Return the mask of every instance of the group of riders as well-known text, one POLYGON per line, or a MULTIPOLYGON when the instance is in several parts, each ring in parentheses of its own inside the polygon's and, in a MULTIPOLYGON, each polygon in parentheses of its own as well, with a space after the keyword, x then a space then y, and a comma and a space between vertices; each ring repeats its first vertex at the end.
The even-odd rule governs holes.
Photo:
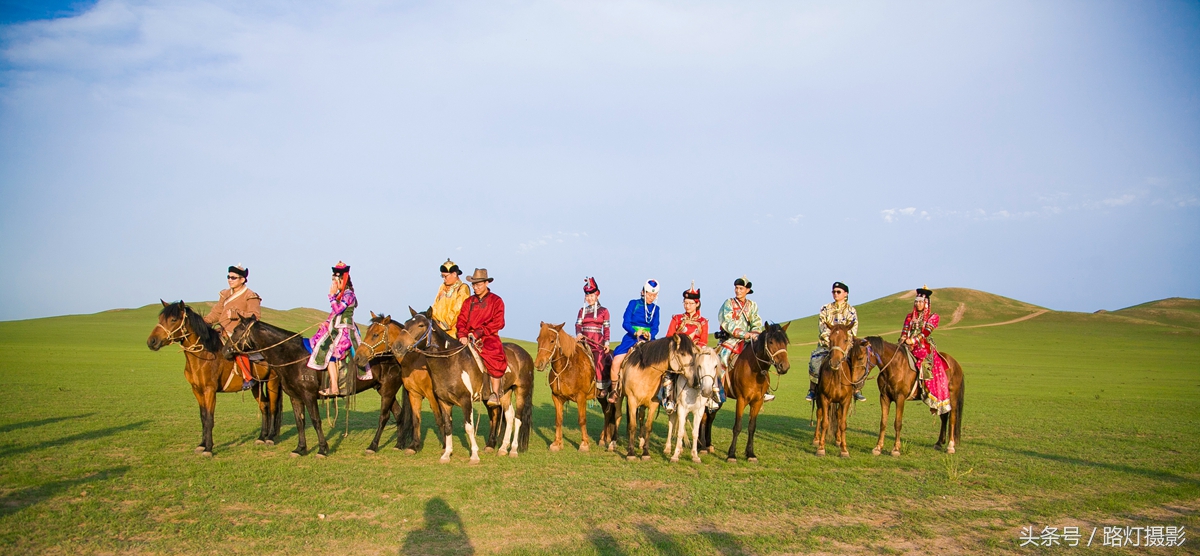
MULTIPOLYGON (((478 268, 464 281, 460 267, 449 259, 438 268, 443 278, 431 307, 433 321, 464 344, 473 344, 492 383, 487 405, 498 405, 497 393, 508 366, 499 333, 505 326, 505 302, 489 288, 493 279, 484 268, 478 268)), ((617 385, 622 362, 634 346, 659 336, 662 308, 656 304, 661 287, 657 279, 646 280, 638 297, 629 301, 621 318, 624 334, 616 348, 611 348, 610 313, 600 302, 600 290, 593 276, 584 280, 584 305, 579 309, 575 325, 576 338, 588 345, 593 355, 598 395, 615 402, 619 395, 617 385)), ((340 261, 333 269, 329 292, 330 314, 312 337, 304 340, 310 368, 328 371, 329 387, 320 393, 325 396, 340 396, 339 377, 351 372, 362 372, 361 378, 369 379, 370 367, 360 371, 353 367, 353 349, 362 341, 352 318, 357 304, 349 266, 340 261)), ((931 336, 940 319, 930 306, 932 291, 925 287, 916 289, 912 310, 906 315, 900 338, 914 368, 920 373, 922 397, 933 413, 942 414, 950 411, 946 363, 938 355, 931 336)), ((757 304, 746 296, 754 293, 752 282, 743 276, 733 281, 734 295, 723 302, 717 315, 716 348, 721 364, 717 391, 707 404, 714 409, 725 401, 725 370, 748 343, 766 329, 757 304)), ((832 284, 832 301, 819 309, 817 348, 811 353, 809 367, 810 385, 806 400, 812 401, 820 369, 831 353, 830 332, 833 326, 849 327, 851 337, 857 335, 858 315, 848 300, 850 288, 840 281, 832 284)), ((247 286, 250 270, 238 265, 228 267, 228 287, 204 319, 228 336, 242 317, 261 317, 261 297, 247 286)), ((683 312, 671 317, 665 336, 686 335, 699 347, 709 346, 709 320, 701 314, 701 294, 694 284, 682 293, 683 312)), ((239 355, 236 360, 247 389, 254 383, 251 367, 253 355, 239 355)), ((674 377, 667 376, 659 395, 667 412, 674 411, 673 388, 666 387, 674 377)), ((857 402, 864 400, 860 383, 854 395, 857 402)), ((763 401, 775 399, 769 393, 763 401)))

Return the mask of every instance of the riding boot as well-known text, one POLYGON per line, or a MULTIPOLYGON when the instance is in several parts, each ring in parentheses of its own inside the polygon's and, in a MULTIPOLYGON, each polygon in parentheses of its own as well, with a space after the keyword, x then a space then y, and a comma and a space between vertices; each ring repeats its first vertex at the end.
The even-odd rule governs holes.
POLYGON ((810 402, 814 401, 815 397, 815 388, 816 384, 810 381, 809 389, 807 394, 805 400, 810 402))
POLYGON ((489 382, 491 387, 491 391, 489 396, 485 404, 490 407, 498 407, 500 403, 499 397, 497 391, 498 389, 495 383, 499 381, 495 378, 491 378, 489 382))
POLYGON ((866 400, 866 397, 862 394, 860 390, 856 390, 854 394, 854 400, 857 402, 866 400))

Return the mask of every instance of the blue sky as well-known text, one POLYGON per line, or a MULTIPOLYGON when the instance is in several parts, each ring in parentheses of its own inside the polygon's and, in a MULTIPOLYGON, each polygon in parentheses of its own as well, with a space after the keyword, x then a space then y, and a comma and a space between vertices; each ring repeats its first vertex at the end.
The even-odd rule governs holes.
POLYGON ((1113 309, 1167 296, 1200 297, 1200 8, 1189 2, 678 2, 149 2, 60 3, 18 13, 6 3, 0 33, 0 261, 15 279, 0 295, 0 320, 144 305, 162 299, 213 300, 233 262, 251 267, 251 284, 272 307, 324 306, 330 266, 340 259, 351 264, 363 309, 396 313, 430 304, 443 259, 490 269, 509 308, 509 336, 532 337, 537 321, 569 321, 580 303, 583 277, 596 275, 607 307, 620 309, 651 276, 663 282, 667 310, 678 310, 680 293, 695 279, 712 314, 736 277, 749 275, 765 317, 780 320, 815 313, 835 279, 848 283, 855 302, 918 286, 977 288, 1062 310, 1113 309))

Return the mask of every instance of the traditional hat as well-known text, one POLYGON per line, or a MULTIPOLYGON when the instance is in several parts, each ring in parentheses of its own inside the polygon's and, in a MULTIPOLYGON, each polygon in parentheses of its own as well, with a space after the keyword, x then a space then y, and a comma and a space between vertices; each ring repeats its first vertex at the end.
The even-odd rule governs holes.
POLYGON ((584 286, 583 290, 585 294, 598 293, 599 289, 594 277, 586 277, 584 286))
POLYGON ((653 293, 657 294, 660 290, 660 286, 657 280, 653 279, 649 279, 643 286, 642 291, 648 293, 653 293))
POLYGON ((832 284, 832 289, 841 289, 848 294, 850 290, 847 285, 839 281, 832 284))
POLYGON ((933 292, 932 290, 928 289, 927 285, 924 285, 920 288, 916 289, 916 296, 919 298, 923 298, 927 300, 930 298, 933 292))
POLYGON ((699 301, 701 297, 700 291, 695 286, 693 281, 690 288, 684 291, 683 296, 684 299, 690 299, 699 301))
POLYGON ((334 274, 348 274, 350 270, 350 266, 341 261, 335 266, 331 268, 334 274))
POLYGON ((487 269, 480 268, 476 268, 471 276, 467 278, 467 281, 473 284, 481 282, 491 282, 495 279, 488 276, 487 269))
POLYGON ((754 293, 752 287, 752 282, 747 279, 746 275, 743 275, 742 277, 735 280, 734 283, 735 287, 738 286, 744 286, 749 290, 748 294, 754 293))
POLYGON ((441 265, 439 271, 445 273, 455 273, 461 276, 462 272, 457 264, 453 262, 448 258, 446 262, 441 265))
POLYGON ((239 275, 243 278, 248 278, 249 270, 245 268, 240 265, 237 265, 228 267, 228 272, 239 275))

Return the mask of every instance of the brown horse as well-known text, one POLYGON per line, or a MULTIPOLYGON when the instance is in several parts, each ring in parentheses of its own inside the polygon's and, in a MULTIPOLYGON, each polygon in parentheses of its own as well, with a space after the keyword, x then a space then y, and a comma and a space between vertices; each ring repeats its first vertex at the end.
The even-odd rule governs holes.
MULTIPOLYGON (((563 330, 565 323, 553 326, 542 321, 537 341, 538 350, 533 367, 538 370, 550 369, 548 380, 556 412, 556 426, 555 441, 548 447, 552 452, 561 450, 563 443, 563 414, 565 404, 573 401, 577 406, 582 439, 578 451, 588 451, 590 443, 587 427, 587 401, 596 398, 596 383, 594 362, 590 348, 563 330)), ((604 398, 598 400, 604 414, 604 424, 598 443, 602 446, 609 446, 616 434, 618 406, 604 398)))
POLYGON ((664 374, 669 371, 691 375, 696 349, 695 345, 685 333, 672 336, 639 344, 629 351, 621 366, 621 390, 626 398, 627 410, 628 460, 632 461, 638 459, 637 449, 641 451, 641 459, 650 460, 649 445, 653 424, 660 401, 657 396, 664 374), (646 407, 645 413, 639 416, 639 409, 646 407), (637 432, 637 443, 635 443, 635 428, 637 432))
MULTIPOLYGON (((869 366, 881 368, 877 381, 880 390, 881 418, 879 438, 872 454, 879 455, 883 448, 889 407, 893 402, 896 406, 894 426, 895 432, 895 442, 891 452, 891 456, 899 456, 901 448, 900 436, 905 402, 917 392, 918 373, 912 366, 897 344, 890 343, 877 336, 870 336, 865 339, 870 343, 871 351, 869 366)), ((961 365, 947 353, 939 351, 939 355, 946 361, 951 411, 940 416, 941 426, 939 437, 935 448, 940 449, 945 445, 947 453, 954 453, 960 437, 965 392, 964 375, 961 365)))
MULTIPOLYGON (((423 400, 428 400, 436 419, 440 419, 440 408, 433 396, 433 388, 424 356, 414 351, 398 359, 392 349, 392 343, 402 329, 402 325, 387 315, 377 315, 372 312, 371 322, 363 337, 363 341, 356 349, 356 362, 360 367, 370 363, 372 368, 395 367, 405 392, 400 419, 397 423, 397 439, 395 448, 414 455, 423 445, 421 433, 421 412, 423 400)), ((380 391, 382 397, 379 423, 373 440, 366 452, 370 454, 377 452, 382 432, 387 423, 391 404, 395 399, 395 391, 385 388, 380 391)))
POLYGON ((817 447, 816 456, 824 456, 826 435, 831 425, 831 412, 834 412, 835 440, 840 449, 840 457, 849 457, 845 435, 849 413, 853 405, 854 392, 865 382, 869 371, 866 356, 868 345, 866 340, 855 338, 850 333, 851 325, 839 324, 830 327, 829 344, 831 353, 819 368, 814 403, 816 407, 817 422, 814 432, 813 444, 817 447))
MULTIPOLYGON (((212 434, 217 392, 241 392, 243 384, 243 376, 235 363, 217 356, 223 345, 220 333, 205 322, 201 316, 181 301, 169 304, 163 301, 163 308, 158 318, 158 323, 147 339, 148 348, 155 352, 172 343, 178 343, 186 355, 184 374, 199 405, 202 428, 202 439, 195 451, 207 457, 212 456, 213 444, 212 434)), ((251 389, 262 416, 260 434, 254 443, 273 445, 281 427, 281 400, 279 379, 267 365, 252 364, 251 371, 257 382, 251 389)))
POLYGON ((738 436, 740 432, 743 411, 748 404, 750 408, 748 435, 745 454, 749 462, 757 462, 754 445, 757 417, 770 387, 769 369, 774 366, 779 375, 786 374, 790 368, 787 352, 789 341, 786 331, 789 323, 782 325, 775 323, 768 323, 764 331, 755 338, 747 341, 745 348, 733 363, 728 382, 727 397, 736 399, 735 421, 733 427, 733 436, 727 456, 727 462, 736 462, 736 451, 738 436))

